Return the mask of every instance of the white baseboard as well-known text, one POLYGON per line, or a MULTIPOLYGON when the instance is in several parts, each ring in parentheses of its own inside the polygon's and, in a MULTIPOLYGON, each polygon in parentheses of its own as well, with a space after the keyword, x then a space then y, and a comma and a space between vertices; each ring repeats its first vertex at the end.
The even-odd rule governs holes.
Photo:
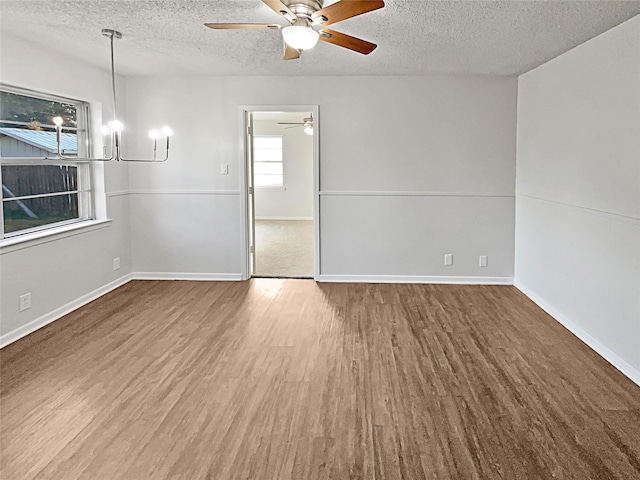
POLYGON ((298 221, 303 220, 310 221, 314 220, 314 217, 289 217, 267 216, 257 216, 256 215, 255 220, 270 220, 285 221, 289 220, 294 221, 298 221))
POLYGON ((165 272, 133 272, 131 275, 132 279, 137 280, 178 280, 201 281, 241 281, 241 273, 191 273, 187 272, 183 273, 165 272))
POLYGON ((414 276, 370 275, 343 275, 321 274, 315 280, 321 282, 354 283, 398 283, 435 284, 457 284, 480 285, 513 285, 513 277, 486 277, 464 276, 414 276))
POLYGON ((567 317, 536 294, 533 290, 519 282, 515 282, 514 286, 546 312, 597 353, 617 369, 639 386, 640 386, 640 371, 621 358, 615 353, 595 338, 573 321, 567 317))
POLYGON ((121 277, 58 308, 10 332, 0 335, 0 349, 27 335, 47 325, 115 289, 127 283, 132 279, 131 275, 126 275, 121 277))

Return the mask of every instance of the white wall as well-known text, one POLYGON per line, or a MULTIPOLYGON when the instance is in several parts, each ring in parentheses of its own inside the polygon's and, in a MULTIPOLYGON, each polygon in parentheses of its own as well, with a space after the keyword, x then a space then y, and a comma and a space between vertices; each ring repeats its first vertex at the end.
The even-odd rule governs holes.
POLYGON ((518 123, 515 281, 517 286, 640 385, 640 17, 636 17, 520 77, 518 100, 518 123))
MULTIPOLYGON (((96 229, 35 245, 30 244, 23 248, 0 249, 0 345, 5 343, 51 320, 111 285, 117 284, 119 278, 131 271, 128 195, 119 195, 128 190, 127 164, 99 164, 95 168, 100 214, 114 220, 96 229), (19 295, 32 292, 32 308, 19 313, 19 295), (120 256, 122 269, 113 272, 111 260, 120 256)), ((99 142, 99 127, 102 123, 102 113, 110 118, 110 78, 108 72, 46 50, 2 33, 0 45, 0 81, 7 84, 70 97, 90 102, 92 110, 92 123, 99 142)), ((109 44, 105 41, 105 53, 109 44)))
POLYGON ((324 279, 483 281, 511 282, 513 271, 516 80, 505 78, 432 76, 428 77, 343 77, 289 78, 151 77, 129 78, 127 84, 128 119, 141 135, 155 117, 171 118, 175 132, 172 159, 164 165, 130 165, 133 271, 159 277, 206 278, 240 277, 243 217, 240 194, 241 136, 240 105, 290 105, 293 99, 301 105, 320 105, 316 128, 320 136, 320 201, 321 273, 324 279), (443 253, 454 253, 454 267, 443 268, 443 253), (479 268, 477 256, 489 254, 489 267, 479 268), (219 175, 222 162, 230 165, 229 175, 219 175))
MULTIPOLYGON (((287 128, 283 125, 278 125, 278 120, 262 120, 254 122, 254 135, 282 135, 283 141, 284 188, 255 188, 255 197, 256 218, 271 219, 313 219, 313 137, 305 134, 302 127, 287 128)), ((310 113, 305 112, 299 114, 296 121, 300 121, 310 113)), ((287 114, 286 119, 281 121, 289 121, 290 114, 287 114)))

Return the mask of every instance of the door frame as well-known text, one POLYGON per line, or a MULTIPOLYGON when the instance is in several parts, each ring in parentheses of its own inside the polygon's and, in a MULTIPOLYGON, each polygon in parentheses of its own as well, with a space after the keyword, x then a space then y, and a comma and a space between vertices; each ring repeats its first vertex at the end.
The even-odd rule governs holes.
POLYGON ((312 112, 314 119, 313 152, 313 211, 314 233, 314 280, 318 282, 320 274, 320 260, 321 256, 320 245, 320 181, 319 160, 320 114, 318 105, 241 105, 239 109, 240 127, 240 147, 241 157, 240 176, 241 206, 243 218, 243 227, 241 231, 241 280, 247 280, 251 278, 249 262, 250 258, 250 235, 249 230, 251 222, 249 204, 248 174, 250 170, 246 164, 251 158, 247 151, 248 145, 248 134, 247 115, 259 112, 312 112))

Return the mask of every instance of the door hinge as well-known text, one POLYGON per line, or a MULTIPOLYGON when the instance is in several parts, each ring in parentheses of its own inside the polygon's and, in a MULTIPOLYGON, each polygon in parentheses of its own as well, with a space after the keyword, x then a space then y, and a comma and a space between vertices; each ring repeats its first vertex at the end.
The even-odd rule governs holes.
POLYGON ((248 193, 251 195, 255 194, 254 193, 254 189, 253 187, 249 187, 248 189, 248 193))
POLYGON ((254 246, 250 246, 249 249, 250 254, 253 254, 255 251, 254 246))
POLYGON ((247 126, 247 133, 248 135, 252 135, 253 133, 253 129, 251 125, 247 126))

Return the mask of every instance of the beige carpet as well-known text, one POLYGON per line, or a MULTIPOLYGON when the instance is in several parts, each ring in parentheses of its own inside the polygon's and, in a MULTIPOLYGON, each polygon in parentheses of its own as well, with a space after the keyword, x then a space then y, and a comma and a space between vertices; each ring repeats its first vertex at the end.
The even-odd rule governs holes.
POLYGON ((314 271, 314 252, 313 221, 289 220, 285 221, 265 220, 256 220, 255 224, 256 254, 256 276, 295 277, 313 277, 314 271))

